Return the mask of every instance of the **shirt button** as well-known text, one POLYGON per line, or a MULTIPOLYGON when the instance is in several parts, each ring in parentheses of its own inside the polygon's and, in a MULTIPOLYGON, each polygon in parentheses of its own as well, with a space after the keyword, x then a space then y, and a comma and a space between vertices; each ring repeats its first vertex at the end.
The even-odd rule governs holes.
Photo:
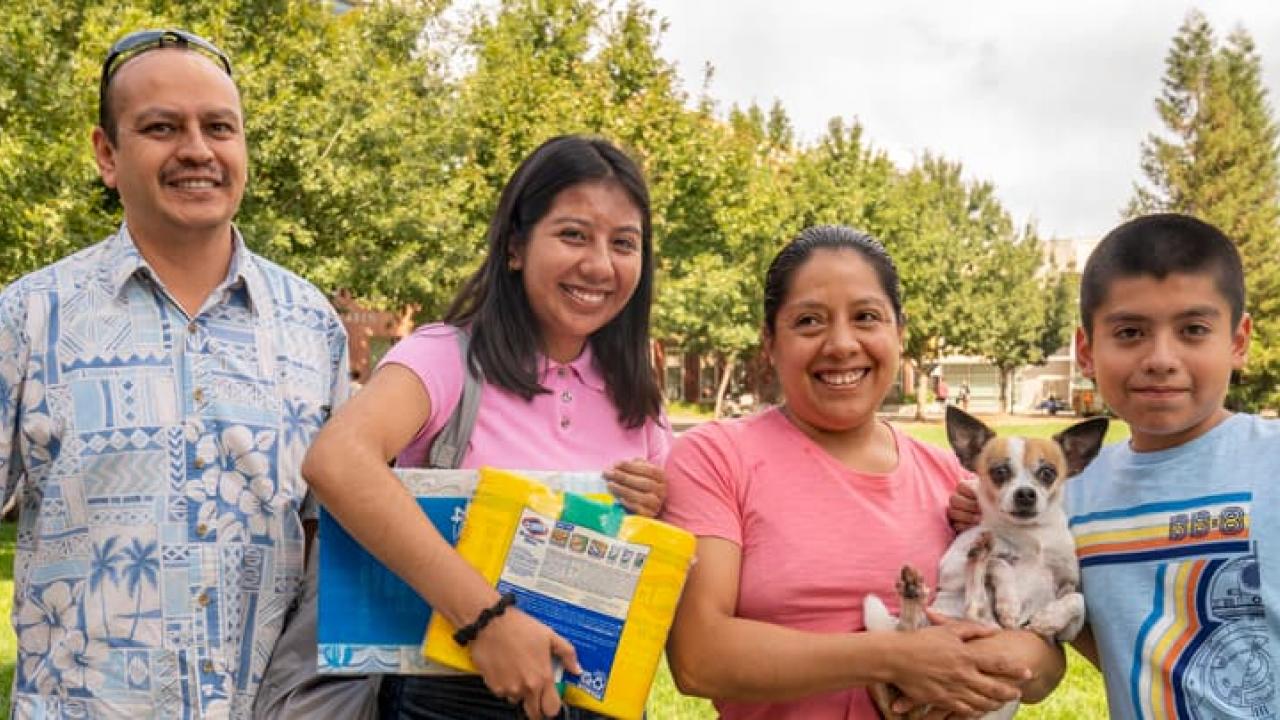
POLYGON ((562 417, 560 421, 560 426, 562 429, 569 428, 571 420, 567 417, 562 417))
POLYGON ((562 367, 557 369, 557 375, 562 378, 566 376, 566 369, 562 367))
POLYGON ((202 662, 201 667, 202 671, 207 674, 212 673, 214 669, 214 666, 211 660, 206 659, 202 662))
POLYGON ((194 461, 194 465, 196 469, 203 469, 207 464, 203 458, 197 457, 194 461))
POLYGON ((207 592, 201 592, 197 597, 197 604, 202 607, 208 606, 210 599, 207 592))
POLYGON ((203 537, 208 533, 208 528, 207 524, 203 523, 199 523, 196 527, 196 531, 197 535, 203 537))
POLYGON ((193 334, 197 332, 198 328, 197 324, 193 319, 187 326, 188 332, 193 334))
POLYGON ((566 390, 561 393, 561 398, 564 403, 570 403, 573 398, 571 391, 566 390))
POLYGON ((196 403, 203 403, 205 398, 205 394, 202 388, 196 388, 193 394, 194 399, 196 403))

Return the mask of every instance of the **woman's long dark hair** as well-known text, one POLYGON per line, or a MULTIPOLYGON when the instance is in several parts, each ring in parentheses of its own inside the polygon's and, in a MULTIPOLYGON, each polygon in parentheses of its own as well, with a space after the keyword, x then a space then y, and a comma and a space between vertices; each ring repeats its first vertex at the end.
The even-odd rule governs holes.
POLYGON ((568 135, 546 141, 522 162, 504 188, 487 233, 488 253, 480 267, 465 283, 445 314, 445 321, 456 326, 470 326, 471 338, 469 362, 483 373, 485 380, 527 399, 550 391, 539 383, 538 353, 541 347, 539 327, 526 295, 521 274, 508 269, 508 258, 528 241, 534 225, 548 212, 556 196, 568 187, 584 182, 615 181, 637 206, 642 216, 642 263, 637 288, 621 312, 588 338, 621 423, 632 429, 660 416, 662 398, 650 360, 649 322, 653 291, 653 257, 650 203, 647 187, 639 168, 627 155, 603 139, 568 135))

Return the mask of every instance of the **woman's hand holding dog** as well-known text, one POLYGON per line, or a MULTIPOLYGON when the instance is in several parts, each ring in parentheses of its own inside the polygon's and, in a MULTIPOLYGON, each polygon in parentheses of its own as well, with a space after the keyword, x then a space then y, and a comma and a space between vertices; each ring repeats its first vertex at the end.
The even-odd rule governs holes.
POLYGON ((981 521, 981 512, 977 498, 976 490, 972 482, 959 482, 950 498, 947 510, 947 516, 953 528, 959 533, 975 526, 981 521))
POLYGON ((930 705, 935 709, 964 715, 994 711, 1021 696, 1021 684, 1031 677, 1031 670, 1003 654, 979 652, 969 641, 990 636, 998 629, 965 621, 949 621, 942 618, 932 618, 936 625, 909 633, 900 633, 901 651, 889 660, 891 681, 906 695, 895 707, 905 709, 920 705, 930 705))

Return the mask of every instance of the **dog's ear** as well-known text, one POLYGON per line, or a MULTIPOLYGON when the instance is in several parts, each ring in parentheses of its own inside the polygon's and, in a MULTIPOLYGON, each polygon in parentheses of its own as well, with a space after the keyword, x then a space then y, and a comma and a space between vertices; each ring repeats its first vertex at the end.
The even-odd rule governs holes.
POLYGON ((1068 467, 1067 476, 1077 475, 1097 455, 1101 447, 1109 425, 1108 419, 1104 417, 1097 417, 1075 424, 1052 437, 1063 450, 1066 457, 1068 467))
POLYGON ((946 427, 948 439, 962 466, 971 471, 976 473, 976 460, 982 449, 995 434, 992 430, 980 421, 957 407, 949 405, 946 408, 946 427))

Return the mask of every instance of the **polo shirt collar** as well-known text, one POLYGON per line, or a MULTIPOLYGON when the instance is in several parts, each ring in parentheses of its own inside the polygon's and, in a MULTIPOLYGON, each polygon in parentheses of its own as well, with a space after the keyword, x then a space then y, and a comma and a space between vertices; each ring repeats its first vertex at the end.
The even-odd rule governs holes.
POLYGON ((565 368, 572 372, 578 380, 588 387, 603 392, 606 388, 604 377, 595 362, 590 343, 588 340, 579 356, 567 363, 560 363, 544 356, 540 356, 542 367, 541 379, 544 385, 549 376, 561 368, 565 368))

